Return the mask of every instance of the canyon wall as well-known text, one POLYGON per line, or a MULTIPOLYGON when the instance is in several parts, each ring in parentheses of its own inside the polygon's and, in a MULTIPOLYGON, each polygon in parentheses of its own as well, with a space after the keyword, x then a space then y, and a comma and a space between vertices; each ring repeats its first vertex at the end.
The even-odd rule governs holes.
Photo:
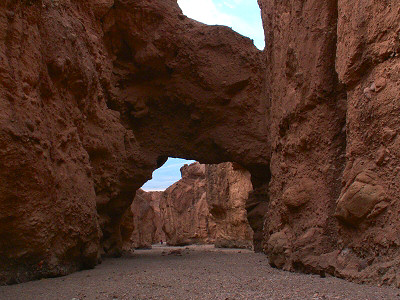
POLYGON ((215 222, 212 218, 209 209, 206 198, 206 186, 205 165, 195 163, 190 165, 186 165, 181 168, 182 179, 177 182, 164 191, 162 201, 160 201, 160 208, 164 233, 165 231, 167 244, 177 246, 192 244, 210 244, 214 243, 216 226, 215 222))
POLYGON ((350 0, 258 0, 261 9, 267 46, 263 52, 257 50, 250 40, 223 26, 208 26, 189 19, 182 14, 175 0, 20 0, 5 0, 0 3, 0 283, 12 283, 49 276, 63 275, 81 269, 95 266, 102 255, 118 256, 122 249, 121 221, 136 192, 166 160, 170 156, 197 160, 203 163, 235 162, 250 172, 254 190, 250 195, 247 205, 249 224, 253 227, 255 244, 267 254, 272 265, 284 269, 333 275, 362 282, 376 282, 400 286, 399 181, 399 104, 400 3, 394 1, 350 0))
POLYGON ((399 92, 398 68, 400 17, 400 4, 393 1, 382 2, 370 1, 318 1, 314 0, 281 2, 272 0, 258 0, 262 11, 266 40, 265 56, 267 68, 266 75, 267 89, 265 94, 271 104, 269 114, 272 156, 268 207, 264 225, 264 251, 269 257, 272 265, 285 269, 333 275, 362 282, 377 282, 400 286, 399 270, 400 266, 399 203, 398 191, 400 182, 398 178, 399 158, 397 146, 399 104, 397 99, 399 92))
POLYGON ((235 248, 244 248, 253 249, 253 231, 250 226, 247 218, 246 203, 250 193, 253 189, 249 172, 236 164, 228 163, 224 163, 216 165, 205 165, 206 187, 206 200, 213 220, 216 224, 215 229, 215 239, 214 243, 216 247, 235 248))
POLYGON ((180 246, 192 244, 213 244, 217 247, 253 249, 253 232, 247 220, 246 202, 252 189, 250 173, 238 165, 230 163, 226 163, 215 165, 205 165, 197 162, 190 165, 186 165, 181 168, 182 179, 175 183, 163 192, 146 192, 142 190, 138 190, 130 208, 126 211, 121 224, 121 231, 124 251, 129 252, 136 248, 150 248, 152 244, 158 243, 162 240, 171 246, 180 246))
POLYGON ((263 180, 263 169, 268 165, 264 110, 261 98, 263 66, 262 56, 249 39, 242 37, 226 27, 204 25, 184 17, 175 1, 119 0, 7 1, 0 2, 0 259, 0 283, 13 283, 49 276, 64 275, 83 268, 95 267, 102 255, 119 256, 122 250, 121 219, 131 203, 135 193, 151 176, 152 171, 163 164, 169 156, 192 158, 207 163, 216 163, 229 160, 239 162, 263 180))
POLYGON ((134 249, 151 248, 152 245, 161 241, 165 241, 165 235, 162 229, 162 222, 160 212, 160 202, 163 198, 163 192, 146 192, 140 189, 136 193, 135 197, 129 209, 125 213, 122 220, 120 229, 121 231, 123 245, 122 250, 128 253, 134 249))
POLYGON ((253 233, 247 221, 246 202, 249 193, 252 189, 249 172, 238 166, 234 167, 233 163, 226 163, 215 165, 205 165, 197 163, 181 167, 182 179, 177 182, 163 192, 163 198, 160 202, 160 208, 163 226, 166 236, 168 245, 207 244, 213 244, 217 247, 242 248, 252 248, 253 233))

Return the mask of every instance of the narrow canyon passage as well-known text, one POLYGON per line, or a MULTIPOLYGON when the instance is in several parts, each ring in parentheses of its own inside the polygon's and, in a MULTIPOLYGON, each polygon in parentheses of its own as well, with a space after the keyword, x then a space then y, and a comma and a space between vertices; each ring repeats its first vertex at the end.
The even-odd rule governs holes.
MULTIPOLYGON (((277 298, 287 294, 290 299, 316 298, 395 299, 389 290, 370 291, 364 287, 335 282, 337 295, 327 289, 321 297, 312 287, 320 284, 306 281, 311 277, 275 272, 267 263, 281 270, 334 276, 360 283, 400 287, 400 79, 400 2, 363 0, 259 0, 261 43, 241 35, 228 26, 215 26, 214 20, 204 24, 190 18, 176 0, 0 0, 0 285, 60 276, 95 267, 107 258, 125 255, 137 239, 131 223, 123 221, 137 210, 132 204, 136 192, 169 157, 192 159, 204 164, 231 162, 248 172, 253 190, 240 213, 248 226, 223 227, 214 238, 218 243, 232 246, 230 236, 242 228, 242 249, 253 241, 254 249, 266 253, 262 258, 256 254, 215 252, 203 257, 204 252, 165 256, 158 249, 118 261, 106 260, 98 269, 59 279, 1 288, 0 300, 9 298, 5 292, 20 291, 22 299, 37 299, 24 289, 49 282, 60 282, 49 299, 57 299, 68 294, 69 299, 81 299, 79 288, 82 283, 100 298, 124 298, 124 294, 109 294, 123 284, 125 292, 137 285, 138 291, 125 297, 147 299, 145 292, 163 280, 178 282, 163 284, 186 297, 218 298, 224 292, 223 298, 277 298), (196 288, 184 288, 178 281, 194 283, 187 270, 199 272, 196 288), (216 285, 221 278, 226 278, 226 286, 216 285), (290 289, 283 284, 288 281, 296 285, 290 289), (75 279, 69 286, 63 286, 69 278, 75 279), (137 277, 145 271, 151 277, 137 277)), ((185 236, 178 230, 166 230, 169 245, 195 244, 202 235, 195 231, 185 236)), ((208 229, 208 217, 200 220, 194 212, 176 227, 185 230, 189 224, 208 229)), ((197 9, 216 19, 226 15, 216 14, 216 1, 201 1, 197 9)), ((227 210, 217 201, 210 204, 210 213, 219 218, 227 210)), ((178 220, 186 204, 175 211, 166 207, 162 211, 178 220)), ((188 178, 199 183, 205 173, 197 168, 188 178)), ((53 288, 41 286, 42 299, 53 288)), ((320 287, 328 288, 331 279, 322 279, 320 287)), ((248 5, 250 0, 234 0, 235 4, 248 5)), ((241 16, 245 12, 240 8, 235 10, 241 16)), ((159 291, 170 292, 165 286, 159 291)))
POLYGON ((231 248, 254 249, 253 241, 258 231, 254 221, 253 206, 248 206, 253 190, 250 173, 239 165, 231 163, 224 163, 215 165, 201 164, 197 161, 185 165, 186 160, 170 160, 153 174, 153 179, 144 185, 142 189, 137 192, 130 208, 124 215, 121 225, 121 230, 124 252, 130 253, 137 249, 150 248, 154 244, 164 241, 168 246, 203 245, 214 245, 220 248, 231 248), (180 179, 168 187, 174 180, 180 179))
POLYGON ((107 259, 95 269, 76 273, 64 277, 30 282, 17 285, 0 287, 0 299, 24 300, 28 299, 47 300, 77 300, 108 299, 112 300, 153 299, 278 299, 302 300, 307 299, 319 300, 342 299, 351 300, 400 299, 400 293, 398 289, 385 287, 362 286, 332 277, 321 278, 320 276, 291 273, 271 268, 265 255, 254 253, 248 250, 226 249, 216 249, 211 246, 171 247, 167 248, 158 246, 150 250, 138 250, 131 256, 118 259, 107 259))

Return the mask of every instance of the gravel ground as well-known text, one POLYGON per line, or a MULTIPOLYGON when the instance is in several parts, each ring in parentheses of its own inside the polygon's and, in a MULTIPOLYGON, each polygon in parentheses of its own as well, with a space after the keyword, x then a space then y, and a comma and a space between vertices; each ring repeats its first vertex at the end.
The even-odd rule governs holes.
POLYGON ((65 277, 30 282, 17 285, 0 287, 0 300, 24 299, 22 300, 60 299, 77 300, 96 299, 203 299, 311 299, 315 300, 324 299, 400 299, 400 290, 392 288, 359 285, 331 277, 321 278, 319 276, 290 273, 271 268, 265 255, 257 254, 247 250, 223 249, 216 249, 210 246, 170 247, 157 246, 150 250, 137 250, 132 256, 116 259, 108 259, 94 269, 75 273, 65 277))

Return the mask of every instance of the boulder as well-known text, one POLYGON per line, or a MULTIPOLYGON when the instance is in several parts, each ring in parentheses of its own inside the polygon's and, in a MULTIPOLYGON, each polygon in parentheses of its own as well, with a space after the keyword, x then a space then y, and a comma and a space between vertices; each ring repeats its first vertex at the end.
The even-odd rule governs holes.
POLYGON ((373 210, 375 206, 381 202, 386 200, 386 194, 384 188, 378 184, 375 174, 369 171, 366 171, 359 174, 348 188, 339 199, 336 208, 335 216, 350 224, 355 225, 364 220, 373 210))

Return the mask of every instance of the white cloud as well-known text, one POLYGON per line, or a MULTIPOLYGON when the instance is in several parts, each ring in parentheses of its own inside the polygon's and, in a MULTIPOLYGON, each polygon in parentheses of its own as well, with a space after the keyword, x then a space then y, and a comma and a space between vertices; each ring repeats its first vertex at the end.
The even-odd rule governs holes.
POLYGON ((235 8, 236 5, 235 4, 237 3, 233 4, 229 2, 223 2, 224 5, 227 6, 232 9, 235 8))
POLYGON ((219 11, 216 6, 212 0, 178 0, 178 3, 184 13, 191 18, 196 20, 210 25, 221 24, 232 23, 232 17, 219 11))
POLYGON ((160 168, 154 171, 152 177, 154 177, 143 185, 142 189, 146 191, 162 191, 164 190, 176 182, 181 179, 181 175, 180 170, 181 167, 186 164, 190 164, 194 162, 193 160, 186 160, 174 158, 169 158, 167 162, 160 168))
POLYGON ((242 0, 236 0, 224 1, 223 5, 219 4, 216 6, 214 0, 178 0, 178 3, 184 14, 193 19, 209 25, 223 25, 228 26, 241 34, 249 37, 255 41, 255 45, 259 48, 264 48, 264 33, 261 25, 253 21, 255 20, 246 20, 237 16, 231 15, 222 11, 224 6, 232 9, 242 2, 242 0))

